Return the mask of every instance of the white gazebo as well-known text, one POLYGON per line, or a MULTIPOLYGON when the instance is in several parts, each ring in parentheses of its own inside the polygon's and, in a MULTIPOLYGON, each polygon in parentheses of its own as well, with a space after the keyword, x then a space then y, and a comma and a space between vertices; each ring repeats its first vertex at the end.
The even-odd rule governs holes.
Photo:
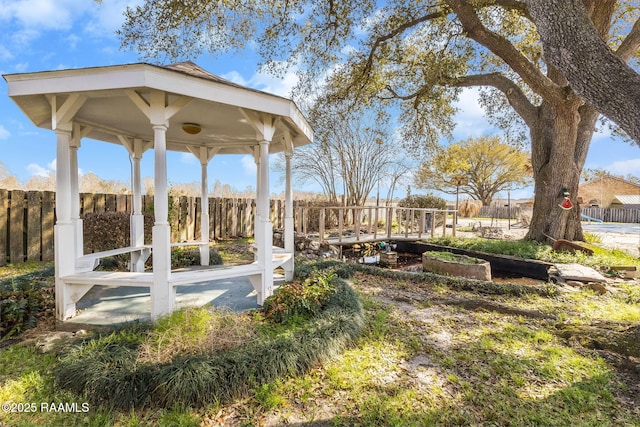
POLYGON ((141 63, 101 67, 5 75, 9 95, 37 127, 54 130, 57 142, 57 177, 55 241, 55 286, 57 319, 62 320, 75 316, 77 302, 93 285, 149 287, 151 297, 151 317, 156 318, 172 310, 177 286, 233 277, 248 277, 257 293, 258 305, 273 292, 273 269, 282 266, 287 280, 293 275, 293 207, 290 163, 294 148, 312 142, 312 129, 291 100, 238 85, 215 76, 189 61, 166 66, 160 66, 141 63), (212 267, 189 271, 171 272, 170 229, 168 217, 167 170, 166 157, 167 150, 192 153, 200 161, 202 180, 202 206, 200 248, 202 265, 209 265, 209 232, 207 166, 213 156, 223 154, 252 154, 258 167, 255 230, 256 255, 254 263, 232 267, 212 267), (130 246, 92 254, 83 254, 83 226, 80 218, 77 151, 84 137, 124 146, 132 159, 133 205, 130 246), (286 162, 285 248, 272 248, 272 226, 269 216, 269 153, 284 152, 286 162), (144 246, 140 160, 149 148, 154 150, 154 222, 151 246, 144 246), (105 272, 93 271, 100 258, 123 253, 131 253, 131 269, 127 272, 105 272), (144 272, 144 261, 153 252, 153 272, 144 272))

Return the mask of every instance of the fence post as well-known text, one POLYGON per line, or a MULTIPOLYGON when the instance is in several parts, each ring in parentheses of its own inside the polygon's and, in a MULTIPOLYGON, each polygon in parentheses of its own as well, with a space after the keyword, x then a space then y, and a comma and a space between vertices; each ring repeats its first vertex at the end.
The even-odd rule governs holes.
POLYGON ((325 230, 325 208, 320 208, 319 217, 319 240, 322 242, 324 240, 325 230))
POLYGON ((343 212, 343 208, 338 208, 338 242, 342 242, 343 228, 344 223, 343 212))
POLYGON ((457 211, 454 211, 453 214, 452 235, 454 238, 456 235, 457 214, 457 211))
POLYGON ((8 255, 7 246, 7 230, 9 218, 8 212, 9 204, 9 191, 4 189, 0 189, 0 266, 3 266, 7 264, 7 253, 8 255))

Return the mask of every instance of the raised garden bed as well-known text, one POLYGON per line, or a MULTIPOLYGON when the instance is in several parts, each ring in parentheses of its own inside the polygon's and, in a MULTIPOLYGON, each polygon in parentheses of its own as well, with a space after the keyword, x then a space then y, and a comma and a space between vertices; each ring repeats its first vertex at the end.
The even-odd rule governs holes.
POLYGON ((516 274, 522 277, 527 277, 545 281, 549 280, 549 269, 554 264, 546 262, 515 257, 516 256, 493 254, 477 251, 456 248, 419 242, 397 241, 397 251, 417 254, 421 254, 427 251, 446 251, 454 254, 465 255, 487 261, 491 264, 492 276, 496 276, 498 272, 512 274, 516 274))
POLYGON ((427 251, 422 254, 422 263, 424 271, 429 271, 438 274, 462 277, 480 280, 491 281, 491 268, 490 263, 481 259, 462 255, 454 254, 450 252, 427 251))

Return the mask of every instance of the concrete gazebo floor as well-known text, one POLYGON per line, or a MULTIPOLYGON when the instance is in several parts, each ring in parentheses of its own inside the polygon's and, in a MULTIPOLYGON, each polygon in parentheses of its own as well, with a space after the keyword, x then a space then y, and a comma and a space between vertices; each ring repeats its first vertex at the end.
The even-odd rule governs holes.
MULTIPOLYGON (((77 329, 85 325, 89 328, 93 326, 110 326, 138 320, 146 321, 150 320, 150 294, 147 289, 138 287, 117 287, 95 286, 77 303, 78 312, 76 316, 63 322, 58 322, 58 329, 77 329)), ((235 312, 240 312, 258 308, 256 294, 249 280, 244 277, 238 277, 211 281, 195 285, 181 286, 177 288, 175 304, 177 308, 208 305, 227 308, 235 312)), ((274 285, 281 283, 284 279, 281 274, 274 273, 274 285)))

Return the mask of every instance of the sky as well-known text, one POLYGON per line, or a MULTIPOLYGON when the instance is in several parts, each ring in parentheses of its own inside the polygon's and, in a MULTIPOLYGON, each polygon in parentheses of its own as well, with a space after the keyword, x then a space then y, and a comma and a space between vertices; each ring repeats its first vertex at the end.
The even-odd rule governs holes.
MULTIPOLYGON (((8 74, 122 64, 141 62, 135 51, 122 51, 115 31, 122 25, 124 8, 128 5, 134 5, 141 0, 104 0, 101 6, 90 0, 0 0, 0 74, 8 74)), ((23 183, 34 175, 45 175, 55 168, 56 144, 54 132, 35 127, 7 95, 7 83, 0 78, 0 161, 23 183)), ((257 53, 250 47, 241 53, 233 56, 219 56, 205 55, 195 59, 196 63, 210 72, 245 86, 287 97, 297 81, 292 72, 279 79, 259 71, 257 53)), ((92 172, 103 179, 130 182, 130 169, 127 151, 123 147, 85 139, 78 153, 80 173, 92 172)), ((604 131, 594 136, 585 167, 606 169, 615 174, 640 174, 640 147, 620 141, 604 131)), ((256 177, 255 164, 251 156, 238 155, 234 156, 214 156, 208 167, 210 185, 217 180, 241 191, 250 186, 255 187, 256 177)), ((477 101, 477 91, 468 88, 460 97, 458 104, 460 111, 456 116, 457 127, 454 133, 454 140, 499 133, 484 118, 484 113, 477 101)), ((200 180, 200 168, 196 158, 190 154, 171 153, 168 158, 169 182, 190 183, 200 180)), ((147 151, 142 162, 142 176, 151 176, 153 168, 152 157, 147 151)), ((273 172, 270 186, 273 193, 281 193, 285 187, 273 172)), ((319 187, 312 183, 296 183, 294 189, 301 191, 319 191, 319 187)), ((514 198, 532 197, 532 188, 511 192, 514 198)))

